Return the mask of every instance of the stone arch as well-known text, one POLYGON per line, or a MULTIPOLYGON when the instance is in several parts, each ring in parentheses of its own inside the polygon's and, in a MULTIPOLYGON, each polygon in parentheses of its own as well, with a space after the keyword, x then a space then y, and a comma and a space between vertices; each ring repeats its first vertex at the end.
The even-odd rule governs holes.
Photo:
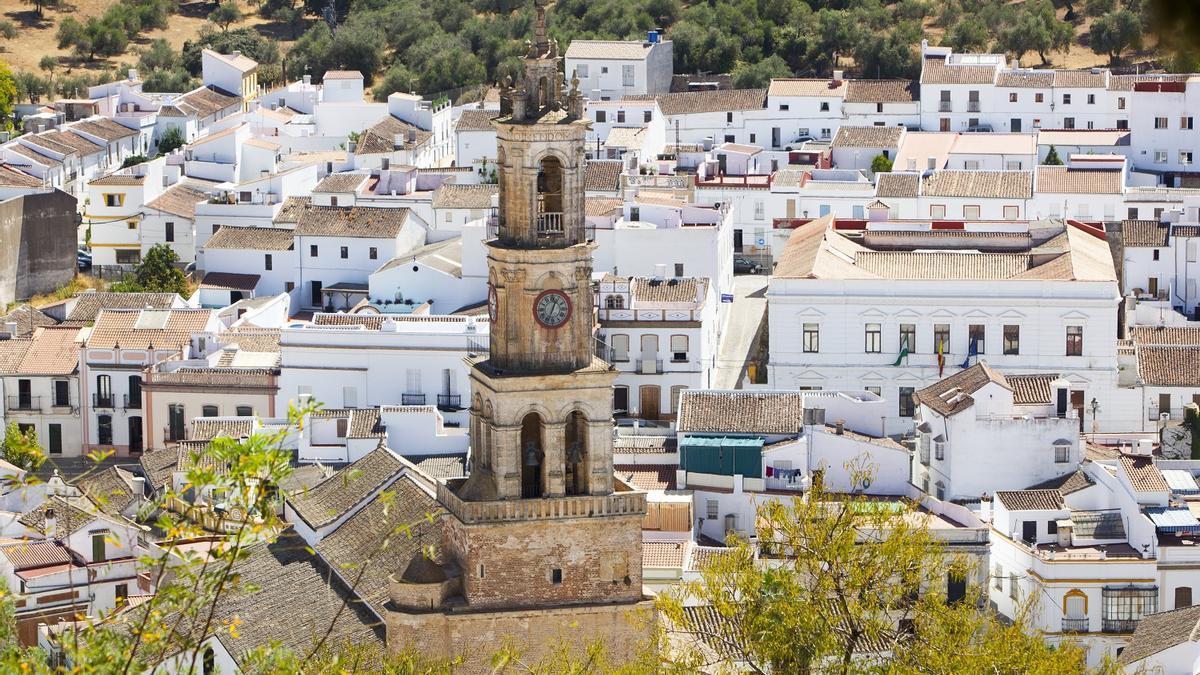
POLYGON ((538 214, 562 213, 564 209, 564 187, 567 164, 557 153, 548 152, 542 154, 537 160, 536 188, 537 202, 537 210, 538 214))
POLYGON ((567 279, 557 271, 551 270, 543 273, 531 280, 530 289, 537 292, 551 289, 564 290, 568 288, 567 279))
POLYGON ((483 409, 482 397, 477 391, 472 398, 472 409, 477 413, 482 413, 483 409))
POLYGON ((537 498, 545 495, 544 465, 545 461, 545 427, 544 418, 536 412, 529 412, 522 417, 521 422, 519 454, 521 481, 521 498, 537 498))
POLYGON ((590 493, 590 482, 591 452, 589 420, 583 411, 577 408, 570 411, 565 417, 564 434, 564 487, 566 495, 583 495, 590 493))

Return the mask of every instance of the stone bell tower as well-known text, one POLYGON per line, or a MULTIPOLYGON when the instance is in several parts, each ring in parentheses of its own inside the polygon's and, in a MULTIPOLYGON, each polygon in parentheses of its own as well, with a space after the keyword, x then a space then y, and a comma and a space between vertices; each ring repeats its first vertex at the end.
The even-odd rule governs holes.
POLYGON ((650 614, 642 592, 641 525, 646 509, 645 494, 614 478, 612 462, 612 388, 617 372, 597 354, 591 280, 593 247, 584 216, 584 147, 588 128, 577 78, 565 89, 558 44, 546 36, 546 0, 535 0, 537 20, 519 81, 502 83, 501 116, 497 119, 499 210, 487 245, 489 273, 490 354, 468 357, 472 389, 470 475, 438 486, 438 500, 445 509, 442 564, 445 574, 407 574, 392 583, 391 596, 399 610, 388 615, 388 647, 401 649, 407 640, 449 655, 480 649, 486 655, 505 633, 535 650, 561 638, 582 645, 604 639, 613 656, 631 655, 643 636, 629 613, 650 614), (421 586, 420 578, 440 579, 438 588, 421 586))

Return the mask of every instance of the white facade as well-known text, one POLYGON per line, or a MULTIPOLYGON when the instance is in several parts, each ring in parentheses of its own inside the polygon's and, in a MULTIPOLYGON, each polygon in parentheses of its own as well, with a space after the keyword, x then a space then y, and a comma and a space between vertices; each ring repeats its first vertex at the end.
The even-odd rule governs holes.
POLYGON ((673 42, 663 39, 657 31, 649 31, 645 42, 629 42, 594 40, 573 40, 565 53, 565 73, 568 80, 577 77, 579 81, 579 91, 589 100, 616 100, 628 95, 656 94, 669 92, 673 75, 673 42))

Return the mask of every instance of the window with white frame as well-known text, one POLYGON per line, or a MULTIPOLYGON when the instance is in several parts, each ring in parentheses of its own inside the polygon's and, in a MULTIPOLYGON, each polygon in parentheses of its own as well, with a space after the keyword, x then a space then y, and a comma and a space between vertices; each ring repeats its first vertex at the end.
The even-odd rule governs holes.
POLYGON ((963 207, 963 217, 966 219, 980 219, 980 206, 976 205, 967 205, 963 207))
POLYGON ((1019 217, 1019 207, 1010 205, 1011 206, 1003 206, 1003 218, 1006 220, 1017 220, 1019 217))
POLYGON ((1188 165, 1192 164, 1193 159, 1193 155, 1192 151, 1182 151, 1182 149, 1179 153, 1179 164, 1184 165, 1188 165))
POLYGON ((882 353, 882 329, 880 323, 867 323, 865 326, 865 353, 882 353))
POLYGON ((930 217, 938 219, 944 219, 946 215, 946 205, 934 205, 930 205, 930 217))
POLYGON ((1154 117, 1154 129, 1164 129, 1168 128, 1168 118, 1164 116, 1162 117, 1154 117))
POLYGON ((1168 154, 1166 150, 1154 150, 1154 162, 1158 164, 1163 164, 1167 163, 1168 159, 1168 154))
POLYGON ((688 360, 689 340, 687 335, 672 335, 670 338, 670 344, 672 355, 672 361, 679 362, 685 362, 688 360))
POLYGON ((1067 443, 1054 443, 1054 459, 1055 463, 1068 463, 1070 459, 1071 444, 1067 443))
POLYGON ((754 220, 765 220, 765 208, 763 200, 755 200, 754 205, 754 220))
POLYGON ((803 323, 802 340, 803 352, 808 353, 815 353, 819 352, 819 323, 803 323))
POLYGON ((933 443, 935 460, 945 460, 945 443, 944 439, 935 439, 933 443))
POLYGON ((588 77, 588 64, 584 63, 576 64, 575 71, 577 76, 582 79, 588 77))
POLYGON ((635 86, 635 67, 632 65, 622 65, 622 82, 623 86, 630 87, 635 86))

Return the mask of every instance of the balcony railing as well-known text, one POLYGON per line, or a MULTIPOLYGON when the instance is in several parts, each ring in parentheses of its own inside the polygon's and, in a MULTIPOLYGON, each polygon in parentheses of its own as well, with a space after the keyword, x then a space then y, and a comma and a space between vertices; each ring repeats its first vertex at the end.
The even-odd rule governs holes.
POLYGON ((564 235, 564 221, 562 212, 544 212, 537 214, 537 233, 539 237, 559 237, 564 235))
POLYGON ((1107 633, 1115 633, 1130 634, 1134 632, 1138 624, 1139 619, 1116 619, 1104 618, 1102 621, 1102 632, 1107 633))
POLYGON ((1088 618, 1064 618, 1062 621, 1062 633, 1086 633, 1090 631, 1090 622, 1088 618))
POLYGON ((8 402, 7 409, 14 411, 26 411, 41 410, 41 397, 35 396, 17 396, 8 396, 8 402))
POLYGON ((129 410, 140 410, 142 407, 142 400, 141 396, 133 397, 129 395, 124 395, 124 409, 129 410))
POLYGON ((1168 414, 1170 419, 1183 419, 1183 408, 1160 408, 1156 406, 1149 406, 1147 417, 1148 421, 1156 421, 1160 419, 1160 415, 1164 413, 1168 414))
POLYGON ((438 394, 437 399, 437 407, 441 410, 446 410, 455 411, 461 409, 461 395, 455 394, 438 394))
POLYGON ((115 397, 109 393, 109 395, 93 394, 93 408, 102 408, 111 409, 115 408, 115 397))
POLYGON ((637 372, 641 374, 659 374, 663 373, 663 360, 654 358, 640 358, 638 361, 638 367, 637 372))
POLYGON ((939 101, 939 105, 938 108, 939 112, 952 112, 952 103, 949 101, 939 101))
POLYGON ((967 108, 968 112, 980 112, 980 102, 976 101, 968 101, 967 108))
POLYGON ((461 500, 449 485, 441 483, 437 486, 438 501, 465 524, 506 522, 515 521, 597 517, 619 515, 643 515, 646 510, 646 494, 642 492, 617 492, 606 495, 591 495, 552 497, 537 499, 519 499, 479 502, 461 500))
POLYGON ((425 405, 426 396, 422 393, 417 393, 413 394, 407 393, 403 393, 401 399, 402 405, 425 405))

